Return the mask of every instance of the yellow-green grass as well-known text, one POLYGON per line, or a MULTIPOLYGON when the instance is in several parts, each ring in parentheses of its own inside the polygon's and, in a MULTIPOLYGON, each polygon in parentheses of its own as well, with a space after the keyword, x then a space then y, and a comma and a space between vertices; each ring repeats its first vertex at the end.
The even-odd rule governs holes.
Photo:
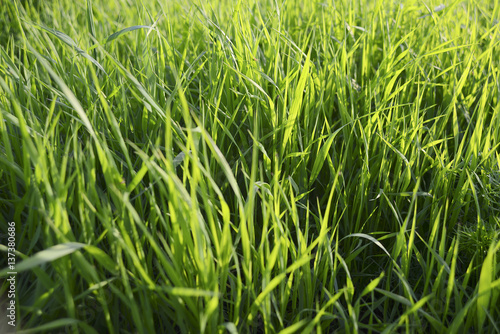
MULTIPOLYGON (((0 0, 0 252, 7 259, 7 222, 15 222, 17 261, 16 302, 19 332, 126 333, 283 333, 500 332, 500 264, 498 260, 500 221, 500 24, 500 0, 434 1, 370 1, 196 0, 168 1, 160 0, 72 1, 0 0)), ((9 283, 2 279, 2 309, 9 283)), ((6 259, 0 268, 3 279, 9 270, 6 259)))

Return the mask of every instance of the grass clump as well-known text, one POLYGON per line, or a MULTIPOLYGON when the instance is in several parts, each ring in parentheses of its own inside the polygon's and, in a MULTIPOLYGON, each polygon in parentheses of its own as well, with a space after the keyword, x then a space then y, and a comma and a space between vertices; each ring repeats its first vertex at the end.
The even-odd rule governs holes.
MULTIPOLYGON (((2 21, 0 35, 0 210, 3 222, 16 222, 18 330, 33 332, 65 331, 90 333, 341 332, 495 332, 500 328, 498 302, 500 288, 498 255, 500 146, 498 1, 420 2, 359 1, 305 2, 203 0, 174 2, 122 0, 108 3, 88 0, 47 2, 13 0, 0 6, 2 21)), ((7 234, 7 224, 1 224, 1 234, 7 234)))

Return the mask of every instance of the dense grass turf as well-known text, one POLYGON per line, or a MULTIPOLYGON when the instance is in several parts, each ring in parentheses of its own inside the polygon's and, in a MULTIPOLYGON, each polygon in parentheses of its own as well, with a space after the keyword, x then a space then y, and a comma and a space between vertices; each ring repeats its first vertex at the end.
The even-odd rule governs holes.
MULTIPOLYGON (((159 1, 0 0, 0 191, 2 270, 7 264, 7 222, 16 222, 18 330, 27 332, 138 333, 215 333, 426 332, 500 332, 500 264, 498 259, 500 222, 500 37, 500 1, 354 1, 210 0, 159 1)), ((2 297, 9 285, 3 280, 2 297)))

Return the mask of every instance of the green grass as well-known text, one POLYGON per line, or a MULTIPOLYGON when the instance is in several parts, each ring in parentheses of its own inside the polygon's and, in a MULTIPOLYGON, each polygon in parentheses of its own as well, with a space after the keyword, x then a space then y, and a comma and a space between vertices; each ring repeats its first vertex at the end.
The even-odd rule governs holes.
MULTIPOLYGON (((19 333, 130 333, 357 333, 401 332, 434 333, 499 333, 500 250, 500 29, 500 1, 330 1, 270 1, 185 0, 181 1, 0 0, 0 226, 2 259, 7 259, 7 222, 16 222, 17 277, 16 301, 19 333)), ((8 284, 4 279, 0 290, 4 309, 8 284)), ((6 277, 6 261, 1 261, 0 276, 6 277)))

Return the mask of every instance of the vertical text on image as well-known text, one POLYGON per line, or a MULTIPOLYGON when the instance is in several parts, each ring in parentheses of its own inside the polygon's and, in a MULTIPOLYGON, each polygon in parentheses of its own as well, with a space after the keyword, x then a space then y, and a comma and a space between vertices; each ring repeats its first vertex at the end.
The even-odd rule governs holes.
POLYGON ((9 271, 7 274, 8 275, 7 281, 9 284, 7 291, 8 302, 7 311, 8 324, 13 327, 17 326, 16 325, 16 301, 15 297, 16 287, 16 278, 17 272, 15 271, 16 263, 15 251, 16 245, 16 237, 15 222, 8 222, 7 257, 7 264, 9 271))

